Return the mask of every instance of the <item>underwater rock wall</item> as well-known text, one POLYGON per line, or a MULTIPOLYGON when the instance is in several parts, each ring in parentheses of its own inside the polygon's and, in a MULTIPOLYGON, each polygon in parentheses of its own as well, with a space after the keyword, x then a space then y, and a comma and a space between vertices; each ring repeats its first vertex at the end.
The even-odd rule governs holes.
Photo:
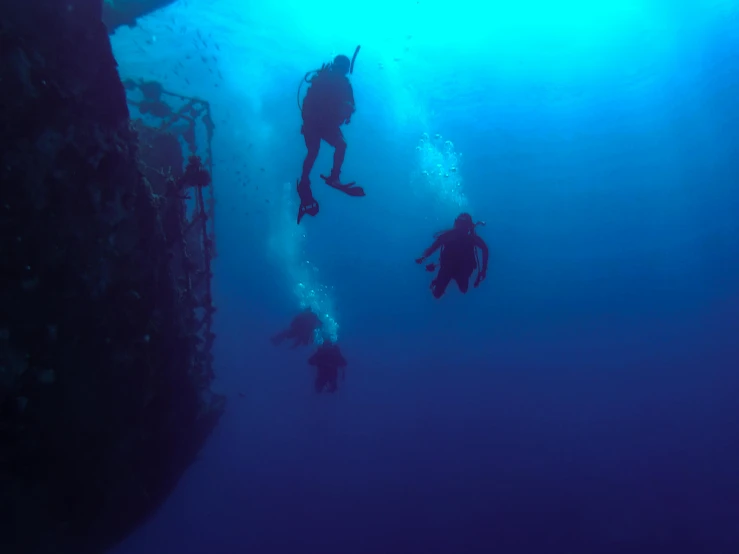
POLYGON ((0 455, 0 549, 1 553, 101 552, 125 536, 166 498, 209 434, 223 410, 223 398, 210 393, 211 360, 198 333, 196 310, 213 312, 190 286, 187 228, 181 190, 210 184, 194 159, 195 169, 174 180, 161 172, 163 194, 155 194, 138 157, 138 135, 131 125, 125 96, 102 17, 102 3, 82 0, 26 0, 7 3, 0 14, 0 235, 0 455), (194 173, 194 183, 182 180, 194 173))

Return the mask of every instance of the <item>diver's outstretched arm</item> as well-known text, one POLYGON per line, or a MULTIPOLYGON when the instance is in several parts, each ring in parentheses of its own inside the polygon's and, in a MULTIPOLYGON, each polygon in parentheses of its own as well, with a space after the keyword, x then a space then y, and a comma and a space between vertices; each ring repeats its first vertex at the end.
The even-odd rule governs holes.
POLYGON ((482 252, 482 262, 481 273, 486 274, 488 266, 489 256, 489 250, 486 244, 483 239, 476 235, 475 238, 475 246, 479 248, 482 252))
POLYGON ((427 258, 431 255, 444 244, 446 240, 448 235, 444 233, 435 240, 430 247, 425 250, 420 258, 416 259, 416 262, 420 264, 427 258))
POLYGON ((289 330, 285 330, 275 335, 270 339, 272 343, 276 346, 280 344, 289 336, 290 332, 289 330))

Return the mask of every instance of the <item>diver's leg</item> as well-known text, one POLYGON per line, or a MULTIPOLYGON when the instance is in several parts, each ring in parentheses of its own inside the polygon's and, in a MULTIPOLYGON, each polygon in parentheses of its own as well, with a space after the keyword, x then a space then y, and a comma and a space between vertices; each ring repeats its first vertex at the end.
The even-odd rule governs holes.
POLYGON ((305 214, 316 216, 319 212, 319 206, 312 193, 309 176, 318 155, 320 148, 320 134, 314 126, 304 123, 302 131, 308 151, 304 161, 302 174, 300 179, 297 184, 297 190, 300 200, 300 205, 298 212, 297 223, 300 224, 302 218, 305 214))
POLYGON ((437 299, 441 297, 444 293, 448 285, 452 278, 452 273, 447 270, 442 266, 439 271, 437 276, 432 282, 431 287, 433 295, 437 299))
POLYGON ((333 367, 328 369, 328 392, 332 393, 336 391, 338 387, 337 383, 338 377, 338 367, 333 367))
POLYGON ((317 370, 315 382, 315 389, 317 393, 321 393, 323 390, 328 380, 326 374, 325 369, 319 366, 317 370))
POLYGON ((471 273, 461 272, 454 277, 455 280, 461 293, 465 294, 469 288, 469 280, 471 276, 471 273))
POLYGON ((314 125, 304 124, 302 131, 307 149, 307 153, 304 160, 300 183, 310 185, 310 174, 320 151, 320 144, 321 142, 320 133, 316 130, 314 125))
POLYGON ((338 183, 341 170, 344 161, 347 145, 346 141, 340 128, 338 126, 324 133, 323 139, 334 148, 333 167, 329 178, 330 181, 338 183))
POLYGON ((276 346, 280 344, 287 338, 289 334, 289 330, 285 330, 277 334, 272 337, 271 338, 272 343, 276 346))

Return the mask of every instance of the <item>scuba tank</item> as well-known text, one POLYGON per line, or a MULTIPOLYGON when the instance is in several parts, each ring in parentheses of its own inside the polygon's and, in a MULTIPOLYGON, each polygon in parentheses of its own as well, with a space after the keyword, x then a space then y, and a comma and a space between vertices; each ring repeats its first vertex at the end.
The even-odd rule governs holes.
MULTIPOLYGON (((332 62, 322 64, 321 68, 308 71, 301 80, 297 92, 297 105, 302 114, 301 93, 303 84, 306 83, 311 84, 313 80, 324 72, 330 70, 334 63, 332 62)), ((350 62, 349 74, 353 73, 354 64, 360 49, 361 45, 358 45, 355 50, 350 62)))

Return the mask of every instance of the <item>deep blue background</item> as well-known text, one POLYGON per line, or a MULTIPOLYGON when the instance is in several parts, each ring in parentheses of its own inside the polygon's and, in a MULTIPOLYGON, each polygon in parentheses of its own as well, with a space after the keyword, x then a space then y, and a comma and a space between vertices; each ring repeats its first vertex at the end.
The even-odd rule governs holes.
MULTIPOLYGON (((305 221, 296 235, 292 222, 295 199, 283 192, 299 173, 303 155, 293 84, 317 60, 278 55, 275 43, 252 50, 270 70, 254 76, 248 91, 261 90, 257 108, 226 83, 209 96, 217 115, 215 188, 218 200, 216 388, 229 396, 228 411, 199 459, 157 516, 116 550, 120 553, 468 553, 739 552, 739 186, 739 26, 734 8, 696 20, 691 10, 676 10, 668 30, 670 48, 639 42, 565 73, 527 67, 501 74, 492 60, 483 64, 462 57, 402 68, 391 78, 371 64, 373 44, 364 44, 354 81, 359 111, 345 132, 349 143, 344 175, 366 187, 367 198, 351 199, 321 186, 316 174, 330 167, 330 150, 322 151, 313 178, 322 213, 305 221), (438 231, 450 225, 459 206, 441 203, 413 179, 428 161, 415 150, 422 132, 439 133, 464 157, 459 169, 470 212, 488 223, 480 232, 492 249, 488 280, 464 297, 452 286, 444 298, 434 302, 427 288, 430 276, 412 262, 438 231), (294 276, 307 260, 319 268, 308 285, 329 287, 323 298, 339 325, 339 341, 350 364, 336 396, 316 396, 306 361, 311 351, 275 350, 267 340, 299 310, 294 276), (399 119, 417 108, 428 117, 399 119)), ((123 75, 142 76, 142 64, 126 63, 125 35, 116 44, 123 75)))

